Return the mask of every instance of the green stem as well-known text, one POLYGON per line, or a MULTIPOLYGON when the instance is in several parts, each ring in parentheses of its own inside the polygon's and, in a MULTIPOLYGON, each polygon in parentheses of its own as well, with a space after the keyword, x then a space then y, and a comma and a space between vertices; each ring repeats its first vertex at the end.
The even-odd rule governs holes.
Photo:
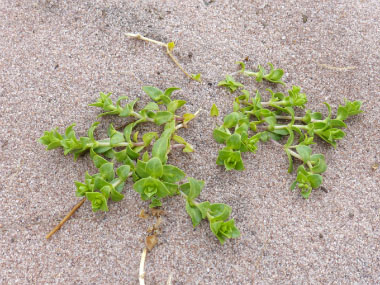
MULTIPOLYGON (((120 185, 123 181, 119 178, 113 183, 111 183, 114 188, 115 188, 120 185)), ((133 172, 134 171, 130 171, 127 177, 128 177, 132 176, 133 172)))
MULTIPOLYGON (((287 147, 287 151, 293 156, 302 161, 303 161, 302 157, 300 155, 293 151, 288 148, 287 147)), ((306 163, 312 173, 314 172, 311 170, 313 166, 312 165, 310 161, 309 161, 306 163)))
POLYGON ((257 72, 258 73, 250 71, 245 71, 245 70, 241 72, 243 75, 248 76, 252 76, 257 77, 259 73, 257 72))
POLYGON ((283 125, 279 126, 274 126, 274 129, 285 129, 292 126, 295 127, 302 129, 308 130, 308 127, 305 125, 283 125))
MULTIPOLYGON (((292 120, 292 117, 290 116, 286 116, 276 115, 276 119, 283 119, 292 120)), ((303 121, 304 118, 302 117, 294 117, 295 120, 303 121)))
POLYGON ((307 162, 307 166, 308 166, 310 171, 313 173, 315 172, 312 171, 312 167, 313 167, 310 161, 307 162))
MULTIPOLYGON (((185 193, 184 193, 181 191, 179 191, 182 197, 183 196, 187 201, 188 197, 185 193)), ((192 201, 191 199, 191 203, 195 206, 198 206, 200 204, 198 203, 193 199, 192 201)))
POLYGON ((293 156, 302 161, 303 161, 302 157, 300 155, 293 151, 288 148, 287 147, 287 151, 293 156))
MULTIPOLYGON (((130 142, 132 143, 126 142, 122 142, 114 145, 112 145, 112 147, 124 147, 128 146, 133 147, 143 146, 146 144, 143 142, 130 142)), ((96 142, 95 144, 93 143, 88 144, 87 146, 88 148, 105 147, 111 147, 110 142, 96 142)))
POLYGON ((278 101, 274 102, 261 102, 261 105, 264 106, 271 106, 276 105, 280 106, 285 104, 287 102, 283 101, 278 101))
POLYGON ((148 117, 144 117, 138 113, 134 111, 133 112, 132 110, 131 115, 137 118, 143 122, 145 121, 154 122, 154 119, 148 117))

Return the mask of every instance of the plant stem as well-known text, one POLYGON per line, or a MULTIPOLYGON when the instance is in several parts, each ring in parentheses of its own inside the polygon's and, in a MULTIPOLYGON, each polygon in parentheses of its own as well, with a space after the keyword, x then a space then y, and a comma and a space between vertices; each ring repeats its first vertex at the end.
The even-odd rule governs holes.
MULTIPOLYGON (((126 142, 121 142, 117 144, 112 146, 113 147, 122 147, 131 146, 131 147, 144 146, 145 143, 143 142, 137 142, 133 143, 132 141, 132 145, 130 143, 126 142)), ((111 147, 111 146, 110 142, 97 142, 96 146, 94 147, 111 147)))
POLYGON ((140 264, 139 273, 139 284, 141 285, 145 285, 144 276, 145 278, 145 271, 144 269, 145 265, 145 261, 147 252, 147 248, 145 246, 142 252, 140 264))
POLYGON ((144 117, 138 113, 134 111, 133 110, 130 114, 135 117, 141 120, 141 119, 145 121, 154 122, 154 119, 148 117, 144 117))
POLYGON ((287 102, 283 101, 277 101, 275 102, 261 102, 261 105, 264 106, 280 105, 282 105, 287 102))
MULTIPOLYGON (((292 117, 290 116, 284 116, 276 115, 276 119, 283 119, 292 120, 292 117)), ((303 119, 303 117, 294 117, 295 120, 299 120, 302 121, 303 119)))
MULTIPOLYGON (((186 127, 187 123, 180 123, 182 124, 178 124, 175 128, 177 130, 183 127, 186 127)), ((202 110, 203 109, 199 109, 198 112, 197 110, 195 114, 194 112, 194 116, 196 116, 192 119, 195 119, 202 110)))
POLYGON ((183 73, 191 79, 195 80, 180 64, 171 52, 171 51, 167 45, 167 53, 172 60, 180 69, 183 73))
POLYGON ((76 210, 80 208, 85 201, 87 199, 84 197, 80 202, 76 204, 73 208, 64 218, 50 233, 46 236, 46 239, 49 239, 55 232, 59 230, 66 221, 74 214, 76 210))
POLYGON ((300 155, 293 151, 289 149, 287 149, 290 154, 300 160, 303 161, 302 157, 300 155))
POLYGON ((130 37, 142 40, 153 43, 166 48, 166 51, 168 55, 171 59, 183 73, 191 79, 195 80, 180 64, 176 58, 175 58, 170 49, 168 44, 158 41, 145 37, 139 34, 127 33, 126 35, 130 37))
POLYGON ((183 144, 175 144, 171 145, 171 148, 183 148, 187 147, 183 144))
MULTIPOLYGON (((274 129, 285 129, 289 127, 289 125, 283 125, 279 126, 274 126, 274 129)), ((306 129, 307 131, 308 127, 305 125, 293 125, 291 126, 296 127, 302 129, 306 129)))
MULTIPOLYGON (((295 157, 302 161, 303 161, 302 157, 293 151, 288 148, 289 149, 287 149, 290 154, 295 157)), ((306 161, 308 162, 306 163, 309 168, 312 173, 313 171, 311 170, 313 166, 312 165, 310 161, 306 161)))
POLYGON ((126 37, 127 36, 138 39, 153 43, 164 47, 167 47, 167 44, 162 42, 158 41, 145 37, 138 33, 136 34, 130 33, 126 33, 126 37))
POLYGON ((135 142, 137 143, 132 143, 134 147, 140 146, 144 146, 146 144, 143 142, 135 142))

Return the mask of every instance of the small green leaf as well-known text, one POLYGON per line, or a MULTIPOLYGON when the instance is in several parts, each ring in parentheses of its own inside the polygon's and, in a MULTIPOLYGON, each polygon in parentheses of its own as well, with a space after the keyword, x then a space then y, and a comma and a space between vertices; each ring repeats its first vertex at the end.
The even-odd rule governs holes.
POLYGON ((167 106, 167 111, 168 111, 174 114, 176 111, 178 109, 187 103, 185 102, 187 101, 181 100, 174 100, 170 102, 167 106))
POLYGON ((193 74, 192 73, 191 78, 196 81, 201 82, 201 74, 199 73, 197 74, 193 74))
POLYGON ((303 162, 306 163, 310 160, 310 155, 311 157, 312 150, 309 146, 303 145, 299 145, 295 147, 298 153, 302 158, 303 162))
POLYGON ((197 198, 200 194, 204 185, 204 181, 200 180, 197 180, 193 178, 189 177, 188 176, 188 180, 190 184, 190 190, 188 195, 188 199, 192 200, 193 199, 197 198))
POLYGON ((114 174, 115 176, 113 165, 113 163, 104 163, 99 169, 99 171, 102 176, 106 181, 110 181, 114 179, 114 174))
POLYGON ((214 104, 213 103, 210 113, 210 115, 213 116, 217 117, 219 115, 219 111, 216 105, 214 104))
POLYGON ((114 132, 111 136, 110 140, 110 144, 111 146, 115 146, 120 143, 125 141, 124 136, 121 132, 114 132))
POLYGON ((321 154, 315 154, 310 157, 310 160, 313 166, 311 169, 312 172, 315 173, 322 173, 326 171, 327 167, 324 156, 321 154))
POLYGON ((289 163, 288 172, 289 173, 293 172, 293 160, 292 156, 286 147, 285 151, 287 155, 289 163))
POLYGON ((140 160, 138 160, 136 164, 135 173, 141 178, 145 178, 149 177, 149 175, 146 171, 146 162, 144 162, 140 160))
POLYGON ((160 159, 156 157, 153 157, 147 162, 145 170, 147 173, 148 174, 154 178, 159 178, 162 176, 163 172, 163 167, 160 159))
POLYGON ((170 193, 166 187, 162 182, 157 179, 150 177, 146 178, 144 178, 137 181, 133 186, 134 190, 139 193, 140 193, 141 197, 143 200, 147 200, 153 198, 161 199, 169 195, 170 193))
POLYGON ((147 150, 146 153, 145 151, 142 157, 142 161, 147 162, 149 159, 149 154, 147 150))
POLYGON ((96 128, 100 123, 101 122, 94 122, 90 128, 89 127, 88 133, 88 137, 93 141, 95 141, 94 136, 94 131, 96 128))
POLYGON ((149 208, 153 208, 160 207, 162 206, 162 202, 160 200, 153 198, 149 206, 149 208))
POLYGON ((226 169, 226 170, 230 170, 234 169, 239 171, 244 170, 244 166, 242 160, 240 151, 220 150, 219 153, 216 163, 219 165, 224 165, 226 169))
POLYGON ((270 66, 270 70, 269 74, 264 75, 263 78, 267 80, 268 81, 275 83, 279 83, 283 85, 285 85, 285 84, 281 79, 284 73, 285 72, 281 69, 274 69, 273 64, 269 63, 267 64, 270 66))
POLYGON ((167 155, 169 144, 168 138, 165 136, 161 136, 154 144, 152 150, 152 156, 154 157, 158 157, 164 165, 166 163, 167 159, 167 155))
POLYGON ((113 188, 112 187, 110 195, 112 200, 112 201, 116 202, 121 201, 124 197, 124 195, 120 193, 113 188))
POLYGON ((185 147, 183 150, 183 152, 193 152, 193 147, 188 143, 181 137, 177 135, 173 135, 172 139, 177 142, 186 146, 185 147))
POLYGON ((149 132, 144 134, 142 139, 144 143, 144 146, 149 146, 151 142, 153 139, 157 139, 158 137, 158 136, 157 132, 149 132))
POLYGON ((235 127, 241 117, 241 114, 237 112, 233 112, 224 117, 224 122, 223 126, 226 128, 230 128, 235 127))
POLYGON ((193 227, 195 227, 201 222, 202 218, 202 214, 199 209, 194 206, 192 206, 188 203, 190 202, 186 202, 186 210, 190 217, 191 217, 192 221, 193 227))
POLYGON ((138 137, 139 131, 136 131, 133 136, 133 140, 136 144, 138 141, 138 137))
POLYGON ((227 87, 230 91, 232 93, 236 91, 239 87, 244 87, 244 85, 236 81, 235 80, 231 75, 226 75, 226 76, 225 80, 219 82, 218 85, 219 86, 223 86, 227 87))
POLYGON ((172 165, 164 165, 163 168, 163 174, 161 178, 164 181, 171 183, 175 183, 180 181, 185 178, 185 173, 181 170, 178 168, 172 165))
POLYGON ((95 167, 99 169, 102 165, 108 163, 108 161, 102 157, 98 155, 91 149, 91 156, 94 163, 95 167))
POLYGON ((86 197, 92 204, 92 210, 95 212, 99 210, 106 211, 108 211, 107 201, 104 195, 98 192, 88 192, 87 194, 86 192, 86 197))
POLYGON ((100 190, 100 191, 104 196, 106 199, 107 201, 109 197, 111 192, 111 187, 107 185, 103 187, 100 190))
POLYGON ((161 125, 168 122, 169 121, 173 118, 173 113, 166 111, 160 111, 156 113, 153 119, 154 119, 154 121, 157 125, 161 125))
POLYGON ((207 202, 203 202, 196 205, 196 206, 200 211, 202 215, 202 219, 206 218, 207 214, 207 213, 209 210, 211 204, 209 203, 211 202, 205 201, 207 202))
POLYGON ((213 136, 216 142, 221 143, 225 143, 226 141, 230 136, 231 135, 226 132, 222 130, 218 129, 214 129, 213 134, 213 136))
POLYGON ((75 181, 76 189, 77 189, 76 194, 77 197, 81 197, 85 196, 87 192, 92 192, 93 189, 90 189, 87 185, 77 181, 75 181))
POLYGON ((188 122, 189 122, 195 118, 195 115, 190 113, 185 113, 183 116, 183 120, 184 118, 183 123, 186 128, 188 122))
POLYGON ((163 92, 159 89, 155 87, 149 86, 144 86, 142 89, 148 96, 155 101, 156 101, 160 100, 160 96, 163 95, 163 92))
POLYGON ((221 203, 214 203, 216 204, 211 204, 209 208, 210 221, 223 221, 227 219, 230 216, 232 209, 231 207, 225 204, 221 203))
POLYGON ((130 166, 128 165, 123 165, 119 167, 118 167, 116 171, 117 174, 120 179, 120 180, 124 181, 127 180, 128 177, 130 172, 130 166))
POLYGON ((163 183, 168 190, 169 192, 169 196, 177 195, 178 193, 178 185, 174 183, 164 182, 163 183))
POLYGON ((175 47, 175 43, 173 42, 169 42, 167 45, 169 50, 172 51, 175 47))
POLYGON ((232 219, 226 222, 222 221, 214 221, 210 222, 210 227, 215 236, 216 236, 222 245, 223 245, 226 239, 229 238, 236 238, 240 236, 240 231, 235 227, 234 220, 232 219))
POLYGON ((240 135, 235 133, 228 138, 226 142, 227 147, 228 147, 235 150, 239 150, 241 146, 241 137, 240 135))
POLYGON ((322 176, 318 174, 312 174, 307 177, 310 183, 312 188, 317 188, 322 184, 323 180, 322 176))
POLYGON ((94 189, 99 189, 99 190, 105 186, 112 186, 112 184, 103 179, 100 175, 94 177, 94 189))
POLYGON ((174 87, 169 87, 171 88, 167 88, 164 93, 164 96, 166 96, 170 97, 174 91, 179 90, 180 90, 180 88, 174 87))

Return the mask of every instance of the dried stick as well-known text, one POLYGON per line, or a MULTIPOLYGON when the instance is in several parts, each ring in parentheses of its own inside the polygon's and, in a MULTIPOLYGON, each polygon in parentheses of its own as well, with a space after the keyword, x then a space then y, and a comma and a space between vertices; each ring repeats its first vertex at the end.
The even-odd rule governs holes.
POLYGON ((147 252, 147 248, 145 246, 144 248, 141 257, 139 273, 139 284, 141 285, 145 285, 144 276, 145 278, 145 271, 144 269, 146 256, 147 252))
POLYGON ((46 239, 49 239, 55 232, 59 230, 66 221, 74 214, 76 210, 80 208, 85 201, 87 199, 84 197, 79 203, 74 206, 72 210, 68 213, 60 223, 46 236, 46 239))
POLYGON ((200 81, 196 79, 191 75, 182 67, 178 61, 174 56, 172 53, 172 49, 174 48, 174 42, 172 47, 169 44, 158 41, 145 37, 140 34, 126 33, 126 36, 142 40, 153 43, 160 46, 165 47, 168 55, 171 59, 185 75, 194 80, 198 81, 200 81))

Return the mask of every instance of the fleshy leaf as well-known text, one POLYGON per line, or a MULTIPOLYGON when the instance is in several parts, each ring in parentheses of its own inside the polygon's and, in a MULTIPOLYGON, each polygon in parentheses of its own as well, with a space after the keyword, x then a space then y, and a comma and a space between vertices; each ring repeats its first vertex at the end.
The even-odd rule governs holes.
POLYGON ((219 115, 219 111, 216 105, 214 104, 213 103, 210 113, 210 115, 213 116, 217 117, 219 115))

